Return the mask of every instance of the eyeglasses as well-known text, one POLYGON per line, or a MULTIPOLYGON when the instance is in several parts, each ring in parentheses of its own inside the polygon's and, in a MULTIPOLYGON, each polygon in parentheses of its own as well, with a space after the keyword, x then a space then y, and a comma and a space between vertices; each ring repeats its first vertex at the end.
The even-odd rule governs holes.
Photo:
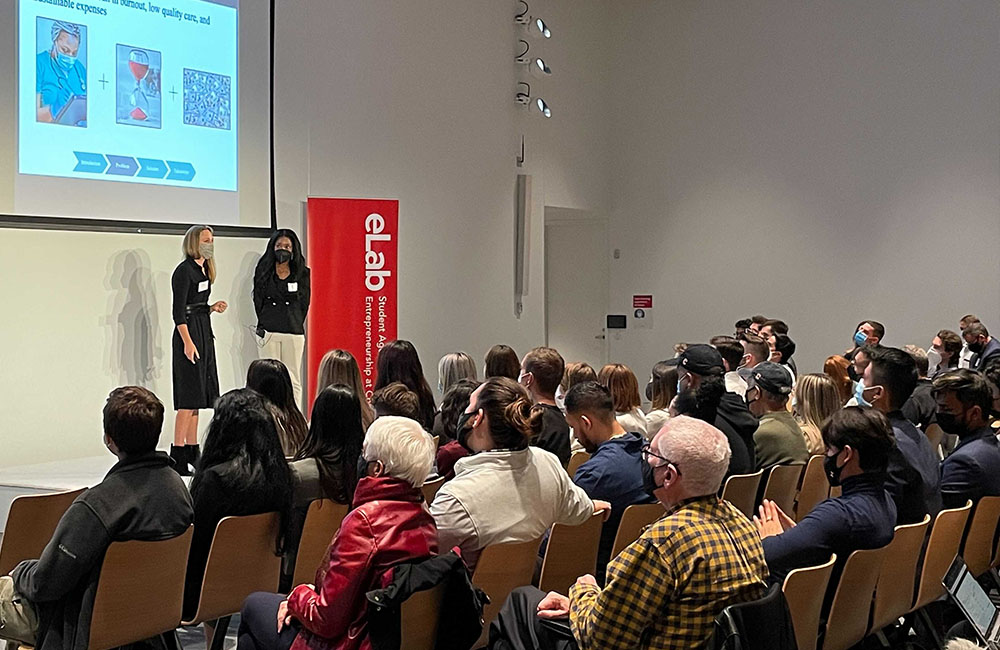
POLYGON ((652 451, 650 443, 646 443, 641 449, 641 455, 643 462, 648 463, 650 457, 663 461, 662 463, 654 466, 651 465, 654 469, 658 467, 663 467, 667 465, 673 465, 678 474, 680 473, 676 463, 652 451))

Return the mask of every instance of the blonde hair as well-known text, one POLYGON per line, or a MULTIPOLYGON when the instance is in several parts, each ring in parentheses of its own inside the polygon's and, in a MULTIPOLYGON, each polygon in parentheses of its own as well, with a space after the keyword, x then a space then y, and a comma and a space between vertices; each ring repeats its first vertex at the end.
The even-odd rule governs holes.
POLYGON ((641 405, 641 398, 639 392, 638 381, 635 375, 626 365, 617 363, 605 365, 598 374, 598 381, 610 390, 616 412, 623 413, 628 412, 641 405))
POLYGON ((799 376, 795 390, 796 405, 795 410, 801 419, 803 431, 809 451, 813 454, 824 454, 825 446, 820 433, 824 425, 831 415, 842 408, 841 395, 834 380, 826 374, 811 373, 799 376))
POLYGON ((457 352, 444 355, 440 360, 438 365, 439 385, 441 392, 445 392, 458 381, 464 379, 477 380, 476 365, 471 356, 464 352, 457 352))
MULTIPOLYGON (((201 257, 199 248, 201 233, 206 230, 214 234, 213 230, 210 226, 204 225, 196 225, 189 228, 185 233, 182 246, 182 250, 185 256, 195 259, 201 257)), ((214 258, 212 259, 206 259, 203 266, 210 282, 214 284, 216 277, 216 267, 214 258)))
POLYGON ((360 403, 363 429, 367 429, 375 419, 375 414, 364 393, 359 367, 354 357, 350 352, 340 349, 334 349, 327 352, 322 359, 319 366, 316 391, 317 395, 328 386, 339 384, 345 385, 354 392, 360 403))
POLYGON ((430 435, 426 433, 418 422, 409 418, 394 416, 384 416, 375 421, 367 431, 363 445, 363 457, 367 462, 380 461, 385 467, 386 474, 410 483, 413 487, 418 488, 422 486, 431 470, 434 459, 434 442, 430 435))
POLYGON ((563 377, 560 385, 565 393, 576 384, 586 381, 597 381, 597 374, 593 367, 585 362, 570 362, 565 365, 563 377))

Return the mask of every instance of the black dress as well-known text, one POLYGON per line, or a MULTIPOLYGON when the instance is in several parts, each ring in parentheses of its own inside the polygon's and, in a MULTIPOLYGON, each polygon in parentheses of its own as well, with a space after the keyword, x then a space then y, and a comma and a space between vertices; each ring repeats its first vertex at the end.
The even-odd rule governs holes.
POLYGON ((195 410, 205 408, 212 408, 219 395, 219 386, 214 344, 214 336, 211 328, 209 299, 211 284, 202 267, 189 256, 175 268, 171 280, 173 296, 172 305, 172 318, 175 326, 172 339, 173 391, 175 409, 195 410), (191 338, 198 351, 199 357, 193 365, 184 354, 184 343, 176 326, 186 323, 191 338))

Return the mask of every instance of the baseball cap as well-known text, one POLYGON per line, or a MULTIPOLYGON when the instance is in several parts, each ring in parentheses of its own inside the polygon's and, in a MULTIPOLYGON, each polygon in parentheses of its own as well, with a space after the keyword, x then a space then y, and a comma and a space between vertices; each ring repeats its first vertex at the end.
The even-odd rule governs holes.
POLYGON ((792 379, 790 374, 782 365, 772 362, 763 362, 754 367, 748 379, 748 387, 752 388, 756 386, 776 395, 789 395, 792 390, 792 379))
POLYGON ((667 362, 671 365, 675 365, 695 374, 702 376, 721 375, 725 373, 725 368, 722 356, 716 348, 707 344, 693 344, 677 357, 667 362))

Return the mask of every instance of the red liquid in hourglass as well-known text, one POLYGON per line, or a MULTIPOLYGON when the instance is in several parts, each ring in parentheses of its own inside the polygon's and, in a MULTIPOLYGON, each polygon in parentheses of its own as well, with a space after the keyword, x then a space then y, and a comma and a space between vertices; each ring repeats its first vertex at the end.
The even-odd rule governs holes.
POLYGON ((144 78, 148 71, 149 65, 147 64, 143 64, 133 61, 129 61, 129 65, 131 72, 137 81, 138 81, 144 78))
POLYGON ((136 107, 129 113, 130 117, 136 120, 145 120, 147 117, 146 113, 140 108, 136 107))

